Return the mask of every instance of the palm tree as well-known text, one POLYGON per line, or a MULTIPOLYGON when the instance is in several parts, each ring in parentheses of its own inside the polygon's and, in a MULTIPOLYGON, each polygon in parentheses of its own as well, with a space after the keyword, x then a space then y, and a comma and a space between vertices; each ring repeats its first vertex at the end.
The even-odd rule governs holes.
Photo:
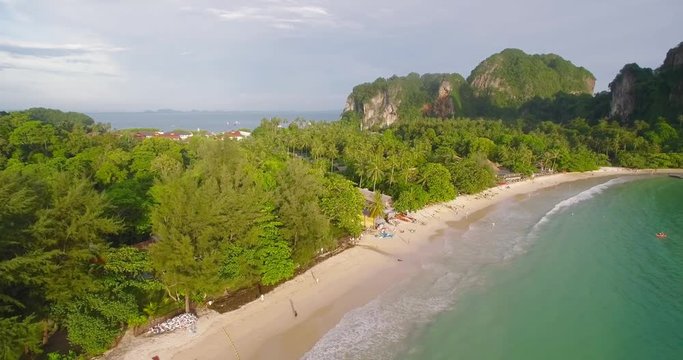
POLYGON ((374 222, 377 217, 383 217, 385 208, 382 199, 382 194, 375 191, 372 202, 369 209, 369 217, 372 219, 374 227, 374 222))
POLYGON ((387 181, 389 185, 393 185, 397 181, 396 174, 396 170, 400 168, 401 160, 397 155, 393 155, 388 158, 389 170, 390 170, 388 175, 387 176, 387 181))
POLYGON ((335 142, 331 140, 328 144, 326 148, 325 156, 330 160, 330 172, 334 172, 334 163, 335 159, 339 156, 339 152, 335 142))
POLYGON ((374 156, 368 164, 368 167, 366 171, 367 178, 373 181, 373 192, 376 188, 377 181, 382 180, 384 176, 384 170, 382 167, 382 157, 378 156, 374 156))
POLYGON ((311 145, 310 150, 310 152, 314 160, 318 160, 321 156, 323 156, 326 149, 325 148, 325 144, 323 144, 322 140, 318 139, 319 138, 314 138, 311 145))

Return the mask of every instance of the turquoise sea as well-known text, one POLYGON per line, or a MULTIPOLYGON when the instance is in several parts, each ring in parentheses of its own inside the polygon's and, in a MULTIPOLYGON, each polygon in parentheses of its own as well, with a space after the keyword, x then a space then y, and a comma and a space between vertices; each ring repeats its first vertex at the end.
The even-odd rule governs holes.
POLYGON ((309 359, 667 359, 683 359, 683 180, 661 176, 592 179, 564 184, 497 205, 473 224, 456 223, 436 241, 439 249, 414 277, 408 278, 368 304, 349 313, 304 356, 309 359), (654 235, 661 231, 668 233, 667 239, 659 239, 654 235))

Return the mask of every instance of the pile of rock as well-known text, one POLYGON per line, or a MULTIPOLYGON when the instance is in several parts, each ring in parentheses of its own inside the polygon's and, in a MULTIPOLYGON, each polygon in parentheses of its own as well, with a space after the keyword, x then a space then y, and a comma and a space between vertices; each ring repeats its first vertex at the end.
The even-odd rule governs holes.
POLYGON ((190 329, 195 331, 198 318, 193 314, 189 313, 185 313, 178 316, 174 317, 155 326, 149 329, 148 334, 159 334, 176 330, 177 329, 190 329))

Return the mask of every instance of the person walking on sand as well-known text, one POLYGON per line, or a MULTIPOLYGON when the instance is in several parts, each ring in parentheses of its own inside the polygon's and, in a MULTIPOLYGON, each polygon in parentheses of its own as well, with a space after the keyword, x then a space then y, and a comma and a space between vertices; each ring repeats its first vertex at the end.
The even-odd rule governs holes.
POLYGON ((298 314, 295 308, 292 300, 290 299, 289 298, 290 305, 293 312, 294 317, 297 317, 298 315, 298 314))

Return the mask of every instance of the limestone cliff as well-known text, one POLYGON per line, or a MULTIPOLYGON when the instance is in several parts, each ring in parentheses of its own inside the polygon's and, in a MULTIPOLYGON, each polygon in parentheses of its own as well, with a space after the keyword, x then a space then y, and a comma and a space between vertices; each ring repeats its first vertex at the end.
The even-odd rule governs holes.
POLYGON ((343 112, 355 112, 361 116, 361 125, 364 130, 373 126, 384 127, 389 126, 398 120, 398 111, 401 101, 398 95, 400 89, 396 86, 392 86, 385 89, 379 89, 369 98, 358 97, 353 94, 349 95, 343 112))
POLYGON ((610 106, 610 117, 620 119, 623 121, 627 121, 635 111, 636 105, 636 84, 638 76, 648 77, 652 76, 648 69, 643 70, 636 64, 628 64, 622 69, 613 82, 610 83, 609 86, 612 98, 610 106))
POLYGON ((453 85, 448 79, 443 79, 439 85, 437 96, 433 103, 424 105, 422 113, 430 117, 443 118, 447 118, 452 117, 455 113, 455 106, 453 98, 453 85))
MULTIPOLYGON (((678 46, 669 50, 663 64, 658 70, 658 74, 664 83, 668 91, 667 99, 672 108, 669 117, 679 116, 683 114, 683 41, 678 46)), ((669 119, 674 121, 674 118, 669 119)))
POLYGON ((627 64, 609 85, 611 93, 610 112, 610 117, 618 120, 623 123, 631 123, 636 120, 651 120, 662 117, 674 120, 683 113, 683 43, 668 51, 662 66, 655 70, 640 67, 636 64, 627 64))
POLYGON ((388 79, 380 78, 372 83, 367 83, 356 86, 347 99, 344 111, 356 114, 360 119, 362 128, 381 127, 389 126, 402 118, 412 118, 420 116, 447 118, 462 114, 462 101, 460 97, 460 88, 465 82, 464 78, 458 74, 429 74, 419 75, 414 72, 404 77, 394 76, 388 79))
POLYGON ((677 47, 670 49, 667 53, 665 60, 663 64, 660 68, 660 70, 674 69, 679 68, 683 65, 683 41, 677 47))

